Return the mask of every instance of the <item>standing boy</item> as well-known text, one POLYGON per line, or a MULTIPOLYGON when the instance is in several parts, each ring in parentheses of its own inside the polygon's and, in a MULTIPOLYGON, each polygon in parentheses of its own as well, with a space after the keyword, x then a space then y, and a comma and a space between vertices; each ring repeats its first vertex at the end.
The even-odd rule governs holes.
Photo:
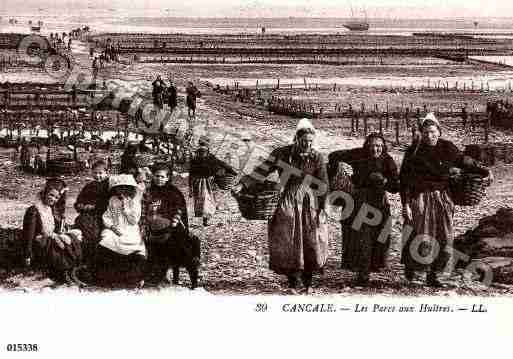
POLYGON ((92 173, 94 180, 86 185, 80 192, 74 205, 75 208, 79 214, 75 221, 75 226, 82 231, 84 243, 84 258, 91 259, 94 255, 97 245, 100 240, 100 234, 103 226, 102 217, 108 206, 109 195, 108 164, 103 160, 98 160, 92 164, 92 173))

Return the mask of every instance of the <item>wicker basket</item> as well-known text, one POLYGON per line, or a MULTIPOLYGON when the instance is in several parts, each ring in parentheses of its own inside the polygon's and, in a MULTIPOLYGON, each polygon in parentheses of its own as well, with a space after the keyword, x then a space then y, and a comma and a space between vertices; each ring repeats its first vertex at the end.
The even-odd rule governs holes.
POLYGON ((267 191, 257 194, 248 194, 244 193, 234 194, 235 199, 237 200, 242 217, 249 220, 265 220, 272 216, 277 206, 280 195, 280 190, 274 191, 267 191))
POLYGON ((223 190, 231 190, 233 186, 237 183, 237 175, 235 174, 229 173, 223 174, 225 175, 215 177, 215 182, 220 189, 223 190))
POLYGON ((482 174, 474 174, 466 173, 468 174, 463 174, 456 179, 451 180, 450 190, 452 199, 455 205, 462 206, 474 206, 480 203, 486 194, 486 187, 490 185, 489 181, 485 180, 486 176, 482 174))

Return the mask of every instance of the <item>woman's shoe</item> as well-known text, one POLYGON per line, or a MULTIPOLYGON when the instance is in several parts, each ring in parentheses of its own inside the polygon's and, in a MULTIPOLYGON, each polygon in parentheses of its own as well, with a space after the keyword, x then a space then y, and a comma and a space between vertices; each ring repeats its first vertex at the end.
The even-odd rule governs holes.
POLYGON ((301 294, 309 295, 312 294, 313 290, 311 287, 305 287, 301 292, 301 294))

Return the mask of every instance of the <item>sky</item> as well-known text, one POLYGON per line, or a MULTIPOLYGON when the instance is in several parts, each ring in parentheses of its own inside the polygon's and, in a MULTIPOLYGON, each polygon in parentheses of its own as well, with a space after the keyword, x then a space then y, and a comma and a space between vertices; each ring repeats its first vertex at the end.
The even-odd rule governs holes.
POLYGON ((95 9, 105 10, 112 9, 116 10, 116 14, 132 16, 149 16, 163 14, 178 17, 286 17, 290 16, 301 17, 347 17, 351 15, 351 7, 355 8, 355 13, 362 13, 361 9, 365 9, 369 18, 375 17, 391 19, 396 18, 458 18, 513 17, 513 1, 509 0, 367 0, 232 0, 189 0, 185 1, 159 0, 6 0, 0 0, 0 13, 12 15, 37 12, 38 8, 44 9, 44 13, 66 14, 73 15, 85 12, 92 13, 100 13, 95 9))

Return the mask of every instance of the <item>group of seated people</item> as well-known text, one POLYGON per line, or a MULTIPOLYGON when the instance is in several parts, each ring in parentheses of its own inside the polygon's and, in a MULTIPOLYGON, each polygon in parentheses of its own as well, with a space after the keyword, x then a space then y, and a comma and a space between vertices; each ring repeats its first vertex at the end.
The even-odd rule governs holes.
POLYGON ((189 233, 187 208, 184 196, 170 181, 170 167, 166 164, 149 165, 140 161, 123 174, 109 176, 107 162, 98 159, 91 167, 94 180, 87 184, 78 195, 74 207, 79 214, 72 226, 65 225, 66 185, 62 179, 50 178, 34 204, 28 208, 24 216, 22 250, 25 265, 46 270, 52 279, 62 282, 73 282, 78 267, 85 283, 110 287, 140 287, 145 284, 156 285, 166 282, 168 269, 172 268, 174 284, 178 284, 180 267, 185 267, 189 274, 192 288, 197 287, 200 252, 200 240, 189 233))

